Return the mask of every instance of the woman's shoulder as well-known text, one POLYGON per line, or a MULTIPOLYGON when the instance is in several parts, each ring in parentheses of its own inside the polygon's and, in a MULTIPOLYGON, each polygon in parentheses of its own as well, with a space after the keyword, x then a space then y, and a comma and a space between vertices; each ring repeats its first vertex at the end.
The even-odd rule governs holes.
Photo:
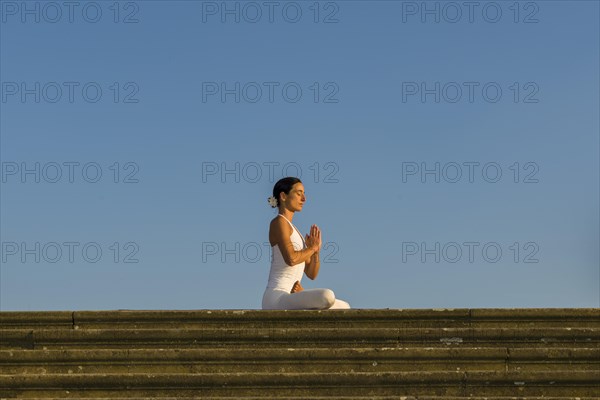
POLYGON ((287 222, 284 218, 279 215, 277 215, 272 219, 270 223, 270 227, 273 228, 287 230, 286 227, 290 227, 289 226, 287 222))
POLYGON ((283 218, 278 214, 272 219, 270 223, 271 225, 272 226, 276 224, 278 225, 282 223, 280 222, 284 222, 283 218))
POLYGON ((272 246, 281 240, 286 240, 281 238, 289 237, 292 233, 291 227, 287 223, 282 217, 277 216, 271 220, 269 231, 269 239, 272 246))

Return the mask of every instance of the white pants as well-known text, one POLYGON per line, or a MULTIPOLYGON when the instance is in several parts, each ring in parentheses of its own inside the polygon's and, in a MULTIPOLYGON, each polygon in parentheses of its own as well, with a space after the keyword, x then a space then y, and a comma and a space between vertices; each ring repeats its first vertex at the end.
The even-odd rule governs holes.
POLYGON ((335 298, 335 294, 332 290, 323 288, 307 289, 294 293, 290 293, 283 290, 267 288, 263 294, 262 305, 262 309, 294 310, 297 309, 351 309, 349 303, 335 298))

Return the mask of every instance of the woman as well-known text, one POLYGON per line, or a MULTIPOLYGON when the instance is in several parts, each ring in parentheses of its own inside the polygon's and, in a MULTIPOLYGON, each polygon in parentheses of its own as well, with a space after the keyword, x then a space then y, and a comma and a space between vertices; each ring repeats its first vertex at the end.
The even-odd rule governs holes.
POLYGON ((262 309, 349 309, 350 305, 346 302, 335 298, 333 290, 322 288, 304 290, 300 283, 304 272, 312 281, 316 278, 320 269, 319 254, 322 243, 320 229, 312 224, 310 234, 304 239, 299 231, 292 223, 294 213, 301 210, 306 200, 303 185, 299 178, 291 177, 285 177, 276 183, 273 190, 273 196, 269 198, 269 202, 273 208, 278 207, 280 213, 270 222, 269 239, 272 249, 272 258, 268 284, 262 298, 262 309))

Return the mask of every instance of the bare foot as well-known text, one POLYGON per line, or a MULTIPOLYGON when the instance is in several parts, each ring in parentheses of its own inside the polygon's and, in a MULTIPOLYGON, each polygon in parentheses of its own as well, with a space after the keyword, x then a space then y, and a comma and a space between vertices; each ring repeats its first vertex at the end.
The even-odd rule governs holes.
POLYGON ((292 293, 300 292, 304 290, 300 283, 300 281, 296 281, 294 284, 292 289, 291 292, 292 293))

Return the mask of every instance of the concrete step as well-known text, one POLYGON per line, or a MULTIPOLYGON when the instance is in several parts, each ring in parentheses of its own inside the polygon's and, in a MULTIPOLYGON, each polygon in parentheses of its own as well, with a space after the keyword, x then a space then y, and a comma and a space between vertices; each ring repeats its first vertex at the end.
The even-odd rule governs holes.
POLYGON ((598 372, 566 371, 526 373, 472 372, 393 372, 371 373, 255 373, 203 374, 60 374, 0 376, 0 397, 58 397, 68 388, 69 395, 82 398, 105 396, 111 397, 126 390, 129 395, 138 397, 207 395, 216 396, 270 396, 284 393, 294 396, 387 395, 504 396, 598 396, 598 372))
POLYGON ((371 328, 380 328, 475 327, 487 328, 500 327, 504 328, 541 327, 598 327, 600 316, 597 309, 590 308, 574 309, 563 309, 559 308, 541 309, 362 309, 340 310, 120 310, 98 311, 12 311, 0 313, 0 325, 4 330, 13 327, 18 329, 39 327, 66 328, 104 328, 108 326, 115 328, 168 328, 174 325, 183 329, 215 325, 221 328, 234 328, 240 325, 250 328, 278 327, 291 328, 357 328, 367 326, 371 328))
POLYGON ((189 329, 175 327, 168 329, 97 329, 93 328, 63 329, 44 329, 46 328, 0 330, 0 349, 18 348, 31 349, 38 348, 92 346, 96 347, 119 346, 129 347, 150 346, 215 346, 216 344, 239 345, 250 343, 257 346, 270 345, 310 344, 311 346, 326 347, 336 345, 346 347, 376 345, 389 347, 398 346, 431 345, 446 346, 458 345, 503 346, 519 343, 525 347, 539 346, 544 347, 552 346, 564 347, 565 343, 578 347, 592 347, 600 344, 600 328, 582 328, 560 327, 542 328, 534 327, 512 328, 336 328, 255 328, 221 329, 217 327, 204 329, 189 329))
MULTIPOLYGON (((596 400, 600 397, 558 397, 536 396, 487 396, 483 397, 477 396, 462 397, 450 396, 431 396, 427 395, 421 396, 336 396, 335 400, 596 400)), ((154 400, 221 400, 226 399, 233 400, 237 399, 250 400, 263 400, 266 398, 262 396, 254 397, 255 396, 234 397, 216 397, 210 396, 194 397, 151 397, 154 400)), ((268 398, 274 400, 330 400, 333 398, 329 396, 324 397, 320 396, 274 396, 268 398)), ((95 397, 94 400, 148 400, 149 397, 95 397)), ((46 397, 42 398, 36 397, 28 397, 29 400, 45 400, 62 399, 66 397, 46 397)), ((8 400, 8 398, 0 398, 0 400, 8 400)))
POLYGON ((130 349, 4 350, 0 351, 0 374, 62 374, 107 373, 180 373, 273 372, 328 372, 334 370, 341 372, 425 371, 490 371, 507 372, 550 371, 556 369, 583 370, 587 371, 600 370, 600 348, 532 348, 514 349, 493 347, 451 348, 422 347, 410 348, 303 348, 298 347, 289 349, 266 348, 180 349, 130 349))

